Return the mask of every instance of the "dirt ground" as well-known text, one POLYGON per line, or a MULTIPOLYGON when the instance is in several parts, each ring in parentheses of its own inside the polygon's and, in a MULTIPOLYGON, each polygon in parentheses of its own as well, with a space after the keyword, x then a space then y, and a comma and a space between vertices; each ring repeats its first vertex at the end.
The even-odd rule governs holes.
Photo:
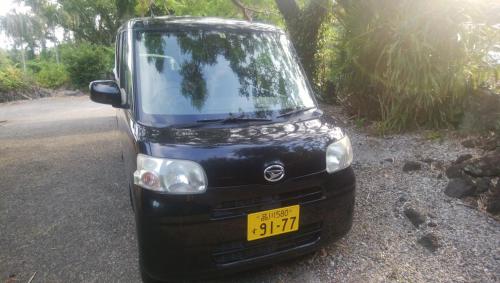
MULTIPOLYGON (((87 97, 60 97, 4 104, 0 106, 0 282, 27 282, 34 275, 32 282, 139 282, 134 221, 124 180, 119 151, 116 141, 114 110, 110 107, 90 102, 87 97)), ((448 180, 433 162, 423 163, 421 170, 403 172, 402 168, 405 161, 431 159, 446 163, 464 153, 479 154, 473 150, 462 148, 457 140, 427 140, 416 134, 380 138, 367 135, 348 125, 347 130, 351 137, 355 153, 354 166, 358 184, 354 226, 350 233, 339 241, 312 255, 282 263, 260 270, 238 274, 223 280, 228 282, 500 282, 500 223, 484 214, 442 194, 448 180), (416 228, 403 213, 410 207, 422 212, 425 221, 416 228), (425 247, 425 238, 432 235, 435 252, 425 247)))

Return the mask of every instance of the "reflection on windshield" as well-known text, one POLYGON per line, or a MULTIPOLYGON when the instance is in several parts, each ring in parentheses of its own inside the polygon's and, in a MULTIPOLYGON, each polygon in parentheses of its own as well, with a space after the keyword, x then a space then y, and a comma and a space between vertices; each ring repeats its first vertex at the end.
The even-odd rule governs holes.
POLYGON ((136 52, 138 75, 138 82, 142 111, 149 115, 208 115, 215 114, 225 116, 235 114, 243 114, 256 117, 270 117, 273 113, 280 114, 292 109, 315 106, 303 75, 291 52, 290 45, 285 36, 279 33, 263 32, 254 32, 239 33, 194 30, 192 31, 160 32, 152 31, 138 32, 136 39, 136 52))

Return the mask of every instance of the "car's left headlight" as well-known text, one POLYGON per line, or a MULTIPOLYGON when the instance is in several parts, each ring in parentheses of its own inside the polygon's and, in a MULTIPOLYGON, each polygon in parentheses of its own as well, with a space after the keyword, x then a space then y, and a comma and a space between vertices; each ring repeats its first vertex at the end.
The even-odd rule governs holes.
POLYGON ((192 161, 162 158, 157 158, 141 154, 137 154, 137 169, 134 173, 134 184, 150 190, 172 194, 195 194, 204 193, 207 188, 207 177, 202 167, 197 163, 192 161))
POLYGON ((329 145, 326 151, 326 169, 328 173, 333 173, 341 170, 346 168, 350 166, 353 160, 353 153, 351 143, 349 137, 345 134, 341 139, 329 145))

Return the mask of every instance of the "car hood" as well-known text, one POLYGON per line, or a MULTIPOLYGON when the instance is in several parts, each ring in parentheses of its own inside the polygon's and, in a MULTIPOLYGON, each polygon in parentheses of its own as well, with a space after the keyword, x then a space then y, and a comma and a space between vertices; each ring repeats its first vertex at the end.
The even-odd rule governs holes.
POLYGON ((335 126, 335 120, 322 116, 309 120, 261 125, 226 127, 209 127, 180 129, 176 128, 158 128, 146 126, 138 126, 137 132, 140 140, 144 142, 148 150, 147 154, 157 157, 190 160, 200 163, 207 175, 209 187, 220 187, 270 183, 264 179, 264 169, 271 165, 280 163, 285 169, 285 176, 280 182, 306 175, 325 171, 326 165, 326 149, 329 144, 339 139, 344 135, 341 129, 335 126))

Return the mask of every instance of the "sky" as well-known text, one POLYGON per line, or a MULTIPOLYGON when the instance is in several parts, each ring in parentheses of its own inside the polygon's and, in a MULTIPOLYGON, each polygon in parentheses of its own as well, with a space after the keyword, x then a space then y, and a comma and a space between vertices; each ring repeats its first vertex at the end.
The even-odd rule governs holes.
MULTIPOLYGON (((15 10, 19 12, 25 12, 29 10, 30 9, 24 6, 25 5, 21 5, 15 0, 0 0, 0 16, 4 16, 5 15, 9 12, 15 10)), ((11 47, 11 41, 6 37, 4 33, 0 30, 0 48, 7 48, 11 47)))
POLYGON ((1 0, 0 9, 0 15, 2 16, 8 13, 11 9, 15 8, 19 8, 19 4, 15 2, 17 1, 11 0, 1 0))

